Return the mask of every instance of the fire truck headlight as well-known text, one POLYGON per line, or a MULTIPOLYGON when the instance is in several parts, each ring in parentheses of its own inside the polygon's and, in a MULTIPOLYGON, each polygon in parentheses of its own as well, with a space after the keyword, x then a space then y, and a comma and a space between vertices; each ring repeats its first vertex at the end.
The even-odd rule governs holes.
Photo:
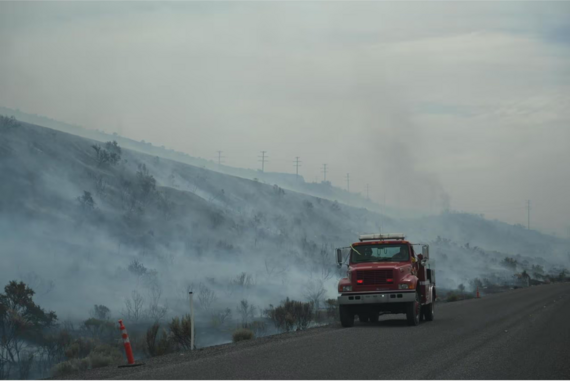
POLYGON ((410 285, 406 283, 401 283, 403 284, 399 284, 398 287, 400 289, 409 289, 410 287, 410 285))
POLYGON ((350 286, 342 286, 342 291, 345 292, 351 292, 352 290, 352 286, 348 285, 350 286))

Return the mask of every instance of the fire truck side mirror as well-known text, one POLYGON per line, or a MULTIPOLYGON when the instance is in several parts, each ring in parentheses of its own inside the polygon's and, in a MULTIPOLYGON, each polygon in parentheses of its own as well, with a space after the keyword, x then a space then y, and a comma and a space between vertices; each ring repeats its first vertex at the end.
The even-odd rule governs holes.
POLYGON ((428 260, 429 260, 429 245, 423 245, 422 248, 422 255, 423 259, 428 260))
POLYGON ((336 251, 337 257, 337 262, 338 266, 341 266, 342 264, 342 251, 341 249, 337 249, 336 251))

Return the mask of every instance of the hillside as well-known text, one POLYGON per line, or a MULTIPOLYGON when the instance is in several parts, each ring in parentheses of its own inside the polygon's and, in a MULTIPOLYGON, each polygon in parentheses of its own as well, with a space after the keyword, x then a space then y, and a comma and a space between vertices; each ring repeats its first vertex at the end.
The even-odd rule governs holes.
POLYGON ((305 300, 336 297, 336 282, 344 271, 336 268, 333 249, 355 241, 358 234, 369 232, 406 232, 411 241, 430 243, 440 288, 455 288, 462 282, 468 289, 477 279, 508 284, 515 273, 526 270, 533 276, 558 275, 570 260, 566 241, 477 216, 453 212, 414 219, 396 219, 368 210, 262 183, 111 145, 47 128, 21 122, 17 127, 3 126, 0 131, 0 252, 3 262, 0 272, 1 284, 17 277, 32 285, 42 306, 57 311, 62 319, 84 319, 93 304, 104 304, 110 308, 114 317, 128 315, 132 320, 143 319, 132 312, 132 305, 142 298, 146 319, 187 313, 187 291, 197 291, 198 318, 206 321, 227 308, 234 310, 240 300, 247 300, 259 315, 263 308, 289 297, 305 300), (505 262, 506 256, 517 262, 505 262))
POLYGON ((54 129, 101 142, 116 141, 123 147, 153 156, 169 159, 218 172, 253 180, 254 179, 270 185, 277 184, 283 188, 335 201, 343 202, 350 205, 395 215, 413 215, 418 212, 402 210, 395 210, 388 206, 381 206, 360 194, 336 187, 329 182, 306 182, 302 175, 297 176, 289 173, 267 172, 244 168, 239 168, 217 163, 215 161, 194 156, 145 141, 137 141, 120 135, 116 133, 109 133, 99 130, 93 130, 42 116, 0 106, 0 115, 12 115, 21 121, 54 129))

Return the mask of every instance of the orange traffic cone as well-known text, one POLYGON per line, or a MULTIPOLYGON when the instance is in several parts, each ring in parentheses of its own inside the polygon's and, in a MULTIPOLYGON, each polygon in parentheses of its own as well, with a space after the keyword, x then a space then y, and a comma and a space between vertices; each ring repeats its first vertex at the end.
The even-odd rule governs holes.
POLYGON ((476 298, 480 298, 480 295, 478 287, 477 286, 476 294, 476 298))
POLYGON ((143 365, 143 363, 135 363, 135 362, 129 338, 125 327, 122 320, 118 320, 120 326, 119 328, 121 331, 121 335, 123 339, 124 346, 127 359, 127 364, 125 365, 121 365, 118 367, 131 367, 143 365))

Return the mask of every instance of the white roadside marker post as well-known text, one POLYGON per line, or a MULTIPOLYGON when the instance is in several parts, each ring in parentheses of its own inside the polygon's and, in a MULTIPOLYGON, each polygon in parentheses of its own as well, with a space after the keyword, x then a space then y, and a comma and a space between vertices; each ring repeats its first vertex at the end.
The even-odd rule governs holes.
POLYGON ((193 351, 194 349, 194 320, 193 301, 193 292, 191 291, 189 292, 190 306, 191 326, 191 349, 189 350, 193 351))

